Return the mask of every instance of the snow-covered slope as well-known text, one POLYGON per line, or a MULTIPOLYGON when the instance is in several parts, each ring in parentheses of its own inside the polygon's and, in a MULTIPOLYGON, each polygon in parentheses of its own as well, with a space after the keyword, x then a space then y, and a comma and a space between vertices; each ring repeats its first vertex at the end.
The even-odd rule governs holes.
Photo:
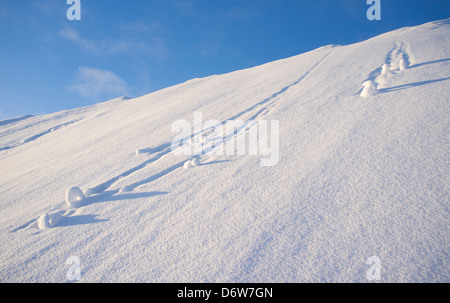
POLYGON ((365 262, 376 255, 381 263, 381 282, 449 282, 449 159, 450 23, 449 19, 411 28, 405 28, 348 46, 326 46, 304 54, 241 71, 194 80, 135 99, 121 98, 95 105, 36 117, 26 116, 0 122, 0 282, 64 282, 72 269, 69 256, 79 260, 83 282, 365 282, 372 265, 365 262), (170 125, 181 119, 193 122, 195 112, 202 112, 204 121, 214 119, 223 122, 229 119, 279 120, 279 162, 275 166, 261 167, 259 156, 224 156, 202 155, 197 166, 187 170, 182 167, 191 157, 174 155, 169 147, 174 136, 170 125))

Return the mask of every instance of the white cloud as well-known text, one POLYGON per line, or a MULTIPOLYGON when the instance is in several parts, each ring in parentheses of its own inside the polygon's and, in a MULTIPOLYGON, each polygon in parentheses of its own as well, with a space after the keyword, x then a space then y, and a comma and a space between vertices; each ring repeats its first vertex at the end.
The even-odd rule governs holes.
POLYGON ((102 49, 102 47, 101 43, 89 39, 83 38, 74 30, 69 27, 65 27, 58 32, 58 35, 76 44, 81 48, 86 51, 94 52, 95 53, 99 53, 102 49))
POLYGON ((56 0, 37 0, 31 2, 31 8, 35 11, 46 16, 53 16, 59 14, 67 9, 66 1, 56 0))
POLYGON ((166 31, 165 27, 159 22, 155 21, 147 22, 149 21, 132 21, 134 22, 126 23, 121 23, 120 26, 121 29, 129 32, 146 33, 153 33, 166 31))
POLYGON ((158 59, 166 59, 169 55, 169 51, 167 46, 162 39, 155 37, 148 38, 145 42, 130 39, 124 40, 114 39, 116 40, 101 40, 97 41, 80 36, 77 31, 69 27, 65 27, 58 32, 59 36, 74 43, 82 49, 95 55, 103 54, 107 53, 112 54, 125 54, 131 56, 142 53, 146 53, 151 55, 158 59))
POLYGON ((74 84, 69 87, 70 91, 74 91, 84 98, 94 99, 103 98, 114 98, 127 95, 127 86, 124 80, 114 73, 110 71, 85 67, 79 67, 78 72, 75 76, 74 80, 74 84))

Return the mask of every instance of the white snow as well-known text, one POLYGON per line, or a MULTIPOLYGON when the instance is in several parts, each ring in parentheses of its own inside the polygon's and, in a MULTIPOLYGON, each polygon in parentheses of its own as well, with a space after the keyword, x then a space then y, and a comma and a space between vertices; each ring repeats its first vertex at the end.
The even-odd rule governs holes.
POLYGON ((132 188, 128 186, 124 186, 120 188, 119 193, 124 193, 133 191, 132 190, 132 188))
MULTIPOLYGON (((360 43, 344 46, 330 45, 293 57, 244 70, 193 80, 131 100, 121 98, 87 107, 34 117, 25 116, 0 122, 0 282, 67 282, 68 257, 76 257, 81 267, 81 282, 367 282, 368 260, 379 260, 381 264, 380 282, 449 282, 449 161, 450 23, 448 19, 390 32, 360 43), (193 158, 171 153, 171 124, 178 120, 193 121, 193 112, 201 112, 204 120, 279 121, 279 161, 275 166, 261 167, 259 156, 246 155, 222 156, 213 153, 193 158)), ((202 133, 195 133, 200 142, 202 133)))
POLYGON ((407 64, 404 58, 401 58, 399 63, 399 67, 400 71, 402 71, 406 70, 407 66, 407 64))
POLYGON ((391 73, 389 65, 385 63, 384 65, 383 63, 382 70, 381 74, 384 75, 390 75, 391 73))
POLYGON ((76 187, 71 187, 73 188, 69 188, 66 193, 65 199, 68 207, 78 207, 80 202, 82 202, 85 198, 85 196, 83 192, 80 188, 76 187))
POLYGON ((48 228, 50 228, 50 222, 49 215, 47 214, 43 214, 38 218, 37 223, 39 229, 44 230, 48 228))
POLYGON ((376 95, 377 93, 377 89, 375 84, 372 80, 368 80, 363 83, 363 87, 364 87, 360 94, 360 96, 365 98, 371 96, 376 95))
POLYGON ((200 160, 197 158, 195 158, 191 160, 191 165, 195 167, 200 165, 200 160))
POLYGON ((199 166, 200 166, 200 162, 199 158, 195 157, 195 158, 185 161, 183 165, 184 169, 188 169, 193 168, 199 166))
POLYGON ((63 215, 64 211, 56 211, 56 212, 49 214, 51 213, 45 213, 40 216, 37 220, 37 226, 36 224, 32 224, 31 226, 43 230, 54 227, 60 222, 63 217, 63 215))
POLYGON ((90 188, 89 188, 85 190, 84 194, 85 198, 89 198, 90 197, 96 193, 95 190, 96 189, 90 188))

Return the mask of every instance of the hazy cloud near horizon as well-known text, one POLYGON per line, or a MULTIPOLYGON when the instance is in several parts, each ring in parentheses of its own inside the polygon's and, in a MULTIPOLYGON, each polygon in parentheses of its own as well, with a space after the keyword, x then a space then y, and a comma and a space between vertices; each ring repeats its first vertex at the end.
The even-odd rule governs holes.
POLYGON ((74 78, 74 82, 68 89, 75 92, 82 97, 89 99, 95 99, 104 98, 105 100, 109 98, 115 98, 120 96, 124 96, 128 94, 128 87, 125 81, 113 72, 108 70, 104 70, 81 66, 76 74, 74 78))

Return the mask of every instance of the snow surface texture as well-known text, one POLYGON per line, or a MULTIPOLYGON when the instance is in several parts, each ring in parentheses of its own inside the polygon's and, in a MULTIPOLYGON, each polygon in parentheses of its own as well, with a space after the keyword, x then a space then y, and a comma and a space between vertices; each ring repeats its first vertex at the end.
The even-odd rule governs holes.
POLYGON ((25 116, 0 122, 0 217, 1 237, 0 282, 64 282, 72 255, 80 260, 82 282, 367 282, 368 259, 376 255, 381 262, 380 282, 449 282, 449 151, 450 21, 443 20, 412 28, 404 28, 349 46, 326 46, 301 55, 241 71, 194 80, 135 99, 120 98, 92 106, 35 117, 25 116), (280 161, 274 167, 260 167, 258 156, 175 156, 169 148, 172 139, 171 124, 178 119, 193 121, 193 111, 203 113, 203 119, 280 120, 280 161))

